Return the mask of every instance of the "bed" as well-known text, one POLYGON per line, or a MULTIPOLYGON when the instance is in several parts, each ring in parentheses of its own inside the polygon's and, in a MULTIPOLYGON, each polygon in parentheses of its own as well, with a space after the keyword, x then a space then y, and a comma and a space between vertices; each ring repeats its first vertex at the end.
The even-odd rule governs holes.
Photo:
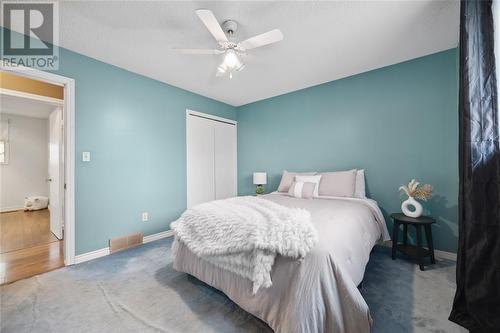
POLYGON ((252 294, 252 282, 248 279, 216 266, 194 254, 186 245, 176 237, 174 244, 175 250, 174 269, 187 273, 223 292, 240 307, 264 321, 276 332, 298 333, 311 332, 369 332, 372 322, 369 309, 357 287, 362 282, 365 269, 373 246, 379 241, 389 240, 389 235, 383 217, 376 202, 370 199, 344 198, 330 198, 300 199, 276 192, 260 197, 283 206, 304 208, 311 213, 311 220, 319 235, 317 245, 302 261, 281 256, 276 257, 271 273, 272 286, 268 288, 261 288, 256 294, 252 294))

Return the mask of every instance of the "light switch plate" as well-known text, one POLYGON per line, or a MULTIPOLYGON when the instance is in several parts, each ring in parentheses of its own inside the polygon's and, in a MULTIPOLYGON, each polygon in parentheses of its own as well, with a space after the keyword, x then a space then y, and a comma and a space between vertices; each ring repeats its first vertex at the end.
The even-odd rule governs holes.
POLYGON ((82 152, 82 161, 85 162, 90 162, 91 159, 90 152, 82 152))
POLYGON ((149 213, 147 212, 143 212, 142 215, 142 221, 145 222, 149 220, 149 213))

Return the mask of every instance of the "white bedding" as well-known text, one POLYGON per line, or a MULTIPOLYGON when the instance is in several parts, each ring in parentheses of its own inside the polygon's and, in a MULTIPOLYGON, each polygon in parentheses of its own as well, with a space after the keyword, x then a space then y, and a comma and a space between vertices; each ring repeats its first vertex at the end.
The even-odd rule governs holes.
POLYGON ((177 250, 174 261, 174 268, 192 275, 223 292, 242 308, 266 322, 275 332, 298 333, 322 332, 357 333, 369 333, 372 322, 368 307, 356 286, 362 281, 371 250, 377 241, 390 239, 381 213, 375 201, 368 199, 333 198, 299 199, 280 194, 274 193, 261 197, 287 207, 304 208, 311 213, 311 221, 318 232, 319 238, 316 246, 302 261, 280 256, 276 257, 271 274, 272 286, 268 288, 261 288, 256 294, 252 294, 252 282, 248 279, 216 266, 197 256, 184 244, 176 239, 177 250))
POLYGON ((261 286, 267 288, 272 285, 270 273, 276 256, 281 255, 295 259, 304 258, 315 247, 318 236, 316 230, 310 220, 310 214, 306 209, 291 208, 280 205, 268 200, 252 196, 244 196, 208 202, 193 207, 185 211, 179 219, 171 224, 176 237, 189 247, 193 253, 215 265, 249 279, 253 282, 253 293, 255 294, 261 286))
POLYGON ((320 242, 334 253, 337 262, 342 263, 357 286, 362 282, 366 265, 368 261, 371 250, 376 243, 390 240, 390 236, 382 213, 376 201, 372 199, 364 198, 335 197, 321 196, 311 200, 291 198, 284 193, 274 192, 266 197, 275 202, 286 206, 307 209, 312 213, 311 217, 320 234, 320 242), (336 206, 335 211, 331 211, 328 202, 346 202, 345 210, 336 206), (369 208, 369 211, 352 208, 348 203, 357 203, 369 208))

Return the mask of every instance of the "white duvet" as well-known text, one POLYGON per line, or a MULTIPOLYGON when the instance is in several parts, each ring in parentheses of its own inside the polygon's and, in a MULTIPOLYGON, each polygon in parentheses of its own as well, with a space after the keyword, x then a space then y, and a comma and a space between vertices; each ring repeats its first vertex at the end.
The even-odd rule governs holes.
POLYGON ((311 221, 318 232, 318 241, 314 248, 302 261, 278 255, 275 260, 271 273, 272 285, 268 288, 261 288, 256 294, 252 294, 252 283, 249 279, 219 267, 196 255, 180 240, 176 237, 175 241, 177 248, 174 261, 174 269, 185 272, 224 292, 231 299, 242 308, 266 322, 275 332, 298 333, 323 332, 354 333, 368 333, 372 322, 368 307, 357 287, 363 278, 372 248, 377 241, 389 240, 389 236, 383 217, 375 201, 368 199, 337 198, 299 199, 280 194, 270 194, 261 197, 285 207, 306 209, 311 215, 311 221))

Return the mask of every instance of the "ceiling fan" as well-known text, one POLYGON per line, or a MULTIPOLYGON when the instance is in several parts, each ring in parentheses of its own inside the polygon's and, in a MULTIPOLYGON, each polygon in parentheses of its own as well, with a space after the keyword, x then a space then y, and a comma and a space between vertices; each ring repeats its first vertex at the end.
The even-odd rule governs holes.
POLYGON ((197 55, 222 55, 222 61, 217 68, 216 76, 220 76, 228 74, 231 79, 234 72, 242 70, 245 66, 241 58, 246 55, 246 51, 263 46, 278 42, 283 39, 283 34, 278 28, 258 35, 237 43, 230 40, 237 29, 237 23, 231 19, 226 21, 220 26, 213 12, 207 9, 199 9, 195 11, 197 15, 218 43, 218 49, 176 49, 179 53, 197 55))

